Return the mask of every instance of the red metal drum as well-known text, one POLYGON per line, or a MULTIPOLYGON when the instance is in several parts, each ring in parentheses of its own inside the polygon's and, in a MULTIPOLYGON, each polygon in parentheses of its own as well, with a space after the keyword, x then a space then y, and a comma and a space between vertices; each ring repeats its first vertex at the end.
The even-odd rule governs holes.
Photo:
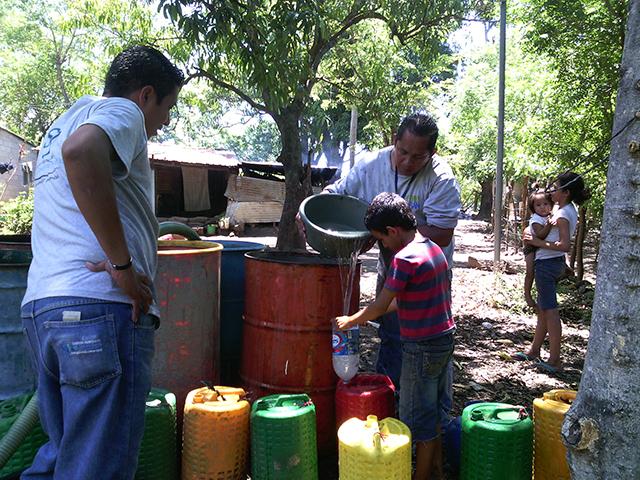
MULTIPOLYGON (((318 451, 322 454, 331 452, 336 443, 334 395, 337 379, 332 366, 331 319, 343 313, 343 283, 347 283, 348 267, 340 264, 338 260, 311 254, 293 254, 285 252, 251 252, 246 254, 245 279, 246 283, 241 378, 249 396, 253 399, 276 393, 307 393, 316 407, 318 451)), ((358 307, 360 266, 358 265, 354 278, 349 314, 355 312, 358 307)))
POLYGON ((222 246, 216 243, 201 241, 160 241, 158 249, 158 267, 154 283, 161 314, 161 323, 155 337, 155 353, 152 365, 152 386, 166 389, 175 394, 177 400, 178 432, 181 432, 181 422, 185 400, 188 392, 201 386, 202 379, 218 385, 220 373, 220 334, 219 311, 220 271, 222 246))
POLYGON ((381 420, 390 417, 395 417, 395 388, 389 376, 380 374, 362 373, 357 375, 348 383, 339 380, 336 390, 335 398, 336 410, 336 431, 344 422, 354 416, 365 421, 368 415, 375 415, 381 420))

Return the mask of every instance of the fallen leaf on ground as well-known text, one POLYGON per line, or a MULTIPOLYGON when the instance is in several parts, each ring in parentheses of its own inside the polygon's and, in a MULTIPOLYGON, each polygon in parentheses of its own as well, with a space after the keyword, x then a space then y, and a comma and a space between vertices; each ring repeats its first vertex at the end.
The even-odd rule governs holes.
POLYGON ((498 355, 502 360, 510 362, 513 362, 514 360, 508 353, 503 351, 499 351, 498 354, 498 355))

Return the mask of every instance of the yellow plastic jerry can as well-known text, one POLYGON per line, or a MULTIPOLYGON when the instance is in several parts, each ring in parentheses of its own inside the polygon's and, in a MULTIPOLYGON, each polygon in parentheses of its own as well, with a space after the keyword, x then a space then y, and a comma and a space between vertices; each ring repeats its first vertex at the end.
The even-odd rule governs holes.
POLYGON ((191 391, 187 396, 184 410, 183 433, 182 480, 210 479, 225 480, 237 480, 246 478, 246 472, 249 442, 250 404, 244 399, 245 391, 239 388, 216 386, 212 389, 205 387, 191 391))
POLYGON ((534 469, 533 476, 535 480, 570 480, 570 474, 566 458, 566 450, 561 438, 561 429, 565 415, 576 396, 577 391, 557 389, 544 393, 542 398, 536 398, 533 403, 534 407, 534 469))
POLYGON ((365 421, 354 417, 344 422, 338 430, 339 448, 339 480, 411 480, 411 434, 409 428, 399 420, 392 418, 388 418, 378 422, 376 415, 369 415, 365 421))

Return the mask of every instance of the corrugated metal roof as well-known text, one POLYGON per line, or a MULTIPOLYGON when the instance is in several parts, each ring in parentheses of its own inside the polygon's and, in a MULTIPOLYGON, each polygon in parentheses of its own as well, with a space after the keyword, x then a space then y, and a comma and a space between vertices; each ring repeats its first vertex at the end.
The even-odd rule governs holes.
POLYGON ((179 145, 148 143, 148 153, 152 164, 169 164, 189 166, 208 166, 232 168, 237 168, 239 163, 235 155, 232 151, 201 148, 179 145))

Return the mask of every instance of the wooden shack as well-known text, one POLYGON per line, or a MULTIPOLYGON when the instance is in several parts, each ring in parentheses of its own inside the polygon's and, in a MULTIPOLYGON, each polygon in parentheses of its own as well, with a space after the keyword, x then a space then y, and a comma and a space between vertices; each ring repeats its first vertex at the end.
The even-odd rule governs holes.
MULTIPOLYGON (((284 169, 283 165, 279 163, 257 162, 240 162, 241 175, 230 174, 225 193, 228 202, 225 216, 229 218, 230 223, 241 228, 246 224, 275 224, 279 222, 282 214, 285 196, 284 169)), ((322 168, 312 167, 312 184, 314 193, 320 192, 323 188, 336 173, 337 168, 333 167, 322 168)))
POLYGON ((234 153, 230 151, 209 149, 175 145, 148 143, 148 151, 151 165, 154 171, 155 179, 156 214, 161 217, 212 217, 224 213, 227 207, 227 201, 225 194, 229 177, 238 173, 239 164, 234 153))

